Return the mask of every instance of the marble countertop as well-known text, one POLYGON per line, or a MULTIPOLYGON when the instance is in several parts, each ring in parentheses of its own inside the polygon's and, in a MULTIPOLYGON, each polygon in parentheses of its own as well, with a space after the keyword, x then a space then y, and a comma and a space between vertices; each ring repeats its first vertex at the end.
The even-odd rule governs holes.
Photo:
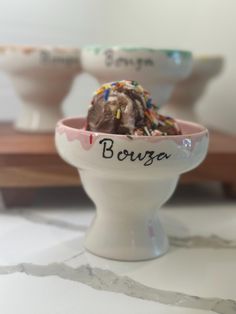
POLYGON ((53 197, 41 195, 37 204, 31 209, 16 209, 6 210, 1 204, 0 219, 0 314, 7 314, 117 314, 153 314, 173 314, 177 313, 200 314, 214 313, 231 314, 236 313, 236 202, 224 200, 217 191, 205 189, 196 190, 186 187, 184 193, 179 193, 159 213, 170 239, 171 247, 167 254, 157 259, 143 262, 119 262, 101 258, 84 251, 83 240, 86 229, 94 214, 94 208, 83 192, 78 190, 75 197, 68 192, 59 193, 53 197))

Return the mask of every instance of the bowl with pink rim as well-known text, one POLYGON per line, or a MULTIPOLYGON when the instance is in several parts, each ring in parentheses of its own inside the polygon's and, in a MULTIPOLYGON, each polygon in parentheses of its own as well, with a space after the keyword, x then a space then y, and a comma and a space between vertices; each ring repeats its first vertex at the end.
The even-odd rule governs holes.
POLYGON ((138 81, 141 85, 146 86, 147 89, 151 94, 156 103, 160 106, 168 101, 176 84, 190 75, 192 68, 192 54, 188 51, 173 49, 160 49, 140 47, 112 46, 88 46, 81 49, 81 64, 83 71, 93 75, 98 81, 101 84, 111 81, 121 80, 125 78, 138 81))
POLYGON ((14 88, 21 101, 21 109, 20 114, 15 123, 15 126, 18 130, 32 132, 44 132, 53 131, 58 120, 62 118, 62 102, 69 92, 71 88, 75 76, 80 73, 81 69, 80 62, 80 50, 76 48, 68 48, 45 46, 16 46, 6 45, 0 47, 0 69, 9 75, 14 88))
POLYGON ((207 153, 208 143, 208 130, 200 125, 185 121, 178 121, 183 134, 174 136, 133 136, 99 133, 86 131, 84 127, 86 118, 68 118, 58 122, 55 133, 55 141, 58 153, 66 162, 78 169, 84 188, 88 195, 93 201, 96 207, 96 214, 87 232, 84 244, 85 248, 96 255, 112 259, 128 261, 147 260, 163 255, 168 249, 168 240, 163 227, 158 217, 158 210, 170 197, 174 191, 180 175, 198 166, 204 159, 207 153))
POLYGON ((224 65, 224 57, 220 55, 209 55, 211 54, 203 56, 195 56, 193 59, 193 69, 192 73, 189 77, 182 81, 177 84, 169 101, 162 110, 164 114, 167 113, 177 118, 186 119, 193 121, 197 121, 198 119, 195 109, 195 105, 199 99, 203 96, 207 89, 211 80, 216 77, 222 72, 224 65))

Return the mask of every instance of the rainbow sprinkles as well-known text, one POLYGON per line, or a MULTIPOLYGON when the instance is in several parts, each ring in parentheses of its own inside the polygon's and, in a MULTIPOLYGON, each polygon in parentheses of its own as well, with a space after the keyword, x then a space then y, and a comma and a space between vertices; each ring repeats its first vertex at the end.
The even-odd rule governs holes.
MULTIPOLYGON (((137 116, 135 124, 133 128, 124 128, 123 126, 122 132, 115 131, 106 133, 131 135, 142 136, 153 136, 176 135, 181 134, 180 129, 175 120, 170 117, 165 116, 158 113, 159 108, 153 101, 150 95, 137 81, 131 80, 122 80, 103 84, 100 88, 96 90, 92 101, 92 105, 89 110, 88 119, 88 123, 89 125, 90 112, 95 112, 91 115, 95 121, 97 113, 96 106, 100 106, 104 115, 108 113, 111 114, 110 120, 114 121, 114 124, 124 124, 121 120, 129 120, 127 114, 128 100, 125 107, 121 96, 124 94, 133 105, 133 109, 129 115, 137 116)), ((88 130, 102 132, 106 132, 98 128, 97 130, 93 129, 93 125, 98 126, 97 121, 103 120, 102 114, 97 119, 88 130)))

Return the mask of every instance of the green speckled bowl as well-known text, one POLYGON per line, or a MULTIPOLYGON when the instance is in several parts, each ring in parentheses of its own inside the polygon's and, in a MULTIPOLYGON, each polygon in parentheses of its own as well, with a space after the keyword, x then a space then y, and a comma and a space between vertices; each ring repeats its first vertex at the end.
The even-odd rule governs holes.
POLYGON ((150 91, 155 101, 160 105, 166 103, 169 99, 176 83, 184 79, 189 76, 192 70, 192 54, 188 51, 175 50, 157 49, 141 47, 111 46, 87 46, 82 49, 81 56, 81 63, 83 71, 87 72, 96 77, 100 84, 101 84, 111 81, 126 79, 137 81, 150 91))

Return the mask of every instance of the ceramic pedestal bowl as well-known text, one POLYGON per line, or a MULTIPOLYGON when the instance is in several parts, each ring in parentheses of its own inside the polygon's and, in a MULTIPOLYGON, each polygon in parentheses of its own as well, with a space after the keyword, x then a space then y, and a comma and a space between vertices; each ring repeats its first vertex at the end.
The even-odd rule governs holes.
POLYGON ((171 98, 169 102, 165 106, 162 110, 163 114, 168 114, 174 117, 194 121, 198 121, 194 106, 197 101, 203 96, 207 88, 208 83, 215 77, 220 74, 223 68, 223 64, 224 60, 222 56, 214 56, 209 55, 204 57, 195 57, 193 60, 193 70, 191 75, 186 79, 182 81, 177 84, 174 90, 171 98))
POLYGON ((58 122, 55 135, 56 147, 61 157, 70 164, 79 169, 80 176, 85 190, 96 206, 96 214, 86 236, 85 246, 88 250, 96 255, 112 259, 131 261, 151 259, 164 254, 168 249, 168 240, 158 216, 158 209, 167 201, 174 191, 180 174, 190 170, 198 166, 206 156, 208 144, 208 131, 200 125, 179 120, 184 135, 153 137, 117 135, 91 132, 84 130, 85 118, 68 118, 58 122))
POLYGON ((93 47, 84 47, 81 52, 81 64, 83 71, 87 72, 92 75, 102 84, 107 82, 126 79, 137 81, 149 91, 156 103, 160 106, 168 101, 172 93, 174 87, 177 82, 186 78, 191 73, 192 67, 192 54, 186 51, 172 50, 165 50, 133 47, 123 47, 117 46, 107 47, 93 46, 93 47))
POLYGON ((22 105, 20 115, 15 124, 16 128, 23 131, 37 132, 54 131, 57 120, 62 118, 62 111, 61 106, 62 102, 70 90, 74 78, 80 71, 79 49, 43 47, 7 46, 2 46, 0 49, 0 70, 4 70, 10 77, 17 94, 20 97, 22 105))

